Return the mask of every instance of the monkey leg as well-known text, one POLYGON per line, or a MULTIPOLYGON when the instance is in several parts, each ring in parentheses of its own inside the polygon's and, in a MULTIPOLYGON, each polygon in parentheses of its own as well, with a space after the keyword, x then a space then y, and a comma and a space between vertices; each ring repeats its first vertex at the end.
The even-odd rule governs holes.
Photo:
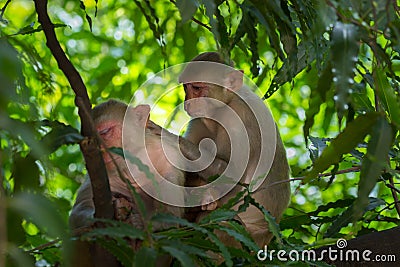
MULTIPOLYGON (((269 244, 274 235, 268 230, 268 224, 265 220, 264 215, 256 206, 250 205, 245 212, 238 214, 238 215, 258 246, 263 247, 269 244)), ((267 187, 265 188, 261 188, 252 194, 253 199, 265 208, 275 218, 277 223, 279 222, 283 212, 286 209, 289 198, 289 195, 282 194, 281 188, 277 187, 267 187)), ((287 185, 282 185, 283 191, 287 185)))
POLYGON ((256 244, 261 248, 265 245, 269 244, 273 236, 268 229, 268 224, 265 220, 263 213, 254 206, 249 206, 246 211, 238 215, 241 219, 248 232, 249 232, 256 244))

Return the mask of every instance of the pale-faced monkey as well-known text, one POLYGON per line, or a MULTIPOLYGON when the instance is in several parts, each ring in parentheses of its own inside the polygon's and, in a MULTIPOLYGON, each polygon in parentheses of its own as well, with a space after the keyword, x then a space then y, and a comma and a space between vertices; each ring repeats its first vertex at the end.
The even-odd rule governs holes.
MULTIPOLYGON (((185 111, 193 118, 189 123, 184 139, 189 141, 182 140, 181 145, 182 153, 191 160, 195 160, 200 155, 193 153, 192 142, 197 148, 203 139, 208 138, 214 142, 216 147, 216 158, 209 167, 202 171, 197 173, 201 179, 196 178, 196 174, 188 173, 186 180, 188 185, 193 186, 204 184, 209 176, 223 173, 226 167, 233 158, 233 164, 238 164, 240 160, 234 160, 233 149, 237 145, 236 153, 241 154, 241 147, 249 146, 249 152, 244 172, 239 178, 241 183, 248 184, 255 179, 266 177, 251 196, 262 205, 279 221, 288 204, 290 196, 290 188, 288 182, 278 183, 269 187, 272 183, 289 180, 289 168, 284 147, 274 122, 262 117, 266 114, 270 114, 262 100, 243 84, 243 72, 233 69, 226 71, 228 65, 217 52, 207 52, 195 57, 186 67, 179 78, 184 87, 185 93, 185 111), (242 135, 240 123, 243 123, 249 141, 244 139, 237 140, 242 135), (217 66, 206 67, 196 64, 198 62, 212 62, 217 66), (237 123, 230 114, 229 109, 239 116, 241 122, 237 123), (273 132, 262 139, 263 132, 273 132), (234 139, 237 135, 236 141, 229 141, 234 139), (273 155, 269 157, 264 155, 273 155)), ((245 212, 238 214, 241 220, 258 245, 262 247, 270 242, 272 235, 269 231, 263 215, 255 206, 250 206, 245 212)), ((203 209, 212 209, 225 203, 243 188, 237 184, 235 188, 212 205, 206 205, 203 209)))
MULTIPOLYGON (((133 227, 143 229, 143 222, 147 220, 157 212, 167 212, 179 217, 183 216, 183 208, 163 203, 150 196, 139 187, 137 181, 141 181, 143 188, 147 187, 148 192, 155 193, 154 181, 161 187, 165 181, 180 186, 184 186, 184 173, 170 164, 163 154, 163 150, 168 144, 161 145, 160 136, 152 134, 146 127, 148 121, 150 109, 149 105, 139 105, 135 107, 129 107, 124 103, 114 100, 110 100, 97 106, 93 110, 92 116, 99 135, 103 141, 103 157, 107 171, 115 209, 115 217, 132 225, 133 227), (130 168, 122 157, 111 153, 106 149, 113 147, 121 148, 125 145, 124 150, 142 161, 154 176, 152 180, 133 164, 130 168), (131 183, 144 202, 146 210, 147 218, 141 218, 132 198, 131 192, 121 175, 131 183), (127 116, 124 126, 124 138, 129 141, 123 143, 122 139, 123 127, 125 112, 127 116), (128 207, 129 214, 125 214, 128 207)), ((94 214, 93 192, 88 178, 78 190, 78 194, 69 219, 71 230, 75 230, 89 225, 94 214)), ((73 260, 77 266, 91 266, 90 261, 86 255, 73 260), (83 261, 89 262, 85 264, 83 261)), ((178 190, 172 192, 174 198, 182 202, 184 197, 183 192, 178 190)), ((162 194, 158 199, 162 199, 170 197, 166 191, 161 190, 162 194)), ((153 230, 157 231, 168 226, 162 225, 153 225, 153 230)), ((83 254, 87 248, 87 244, 81 248, 83 254)), ((169 146, 171 150, 176 148, 169 146)))

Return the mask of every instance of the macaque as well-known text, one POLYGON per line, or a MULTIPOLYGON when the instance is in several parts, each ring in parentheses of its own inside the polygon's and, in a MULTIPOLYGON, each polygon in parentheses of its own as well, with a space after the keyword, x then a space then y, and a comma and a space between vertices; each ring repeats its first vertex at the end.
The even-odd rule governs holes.
MULTIPOLYGON (((130 167, 121 156, 109 152, 106 148, 117 147, 123 147, 125 152, 138 158, 149 167, 150 172, 154 174, 154 179, 160 187, 166 181, 180 186, 184 186, 184 173, 170 164, 163 154, 166 145, 171 151, 175 148, 164 143, 162 148, 160 136, 152 134, 146 127, 149 120, 150 107, 146 105, 139 105, 135 107, 129 107, 124 103, 114 100, 110 100, 97 106, 93 110, 92 116, 99 135, 103 141, 103 157, 106 167, 113 199, 115 214, 115 219, 129 223, 136 228, 143 229, 146 221, 157 212, 169 213, 179 217, 183 216, 183 208, 166 204, 159 201, 148 195, 142 188, 152 191, 154 184, 147 176, 134 165, 130 167), (145 205, 147 218, 142 218, 135 206, 131 192, 125 181, 119 176, 124 176, 140 195, 145 205), (137 183, 139 178, 143 187, 139 187, 137 183), (128 141, 123 143, 122 133, 128 141), (124 122, 125 112, 127 117, 124 122)), ((80 188, 69 219, 71 231, 89 226, 94 214, 93 194, 90 181, 88 178, 80 188)), ((173 197, 183 200, 183 191, 173 191, 173 197)), ((153 224, 154 232, 169 226, 153 224)), ((169 197, 167 192, 162 192, 160 199, 169 197)), ((77 266, 93 266, 88 264, 77 263, 77 266)), ((134 245, 132 249, 138 249, 134 245)))
MULTIPOLYGON (((253 198, 262 205, 279 221, 288 204, 290 196, 290 188, 287 182, 271 184, 289 179, 289 168, 284 147, 274 122, 263 117, 270 112, 261 99, 243 84, 243 72, 230 67, 217 52, 209 52, 198 55, 190 62, 180 76, 179 80, 183 85, 185 92, 184 110, 193 118, 189 123, 187 130, 181 143, 181 151, 188 159, 195 160, 199 155, 193 152, 193 145, 197 148, 203 139, 211 139, 216 146, 216 158, 208 168, 196 173, 187 173, 186 184, 190 186, 197 186, 206 184, 209 176, 223 173, 230 162, 241 165, 240 154, 246 151, 245 146, 249 146, 248 159, 243 173, 240 178, 240 183, 249 184, 254 179, 267 177, 252 194, 253 198), (229 110, 233 110, 239 117, 244 126, 248 141, 242 137, 242 128, 230 115, 229 110), (212 62, 217 65, 216 70, 197 66, 195 62, 212 62), (268 132, 273 133, 262 139, 262 134, 268 132), (236 142, 231 142, 229 134, 236 138, 236 142), (260 155, 272 155, 272 157, 265 157, 260 155), (232 151, 236 145, 236 152, 232 151), (217 71, 221 66, 221 72, 217 71), (231 155, 235 153, 239 155, 231 155)), ((268 226, 261 211, 252 205, 244 212, 239 214, 240 219, 257 244, 261 247, 268 244, 273 236, 268 230, 268 226)), ((242 186, 236 185, 229 193, 217 200, 202 206, 202 210, 211 210, 221 206, 243 189, 242 186)))

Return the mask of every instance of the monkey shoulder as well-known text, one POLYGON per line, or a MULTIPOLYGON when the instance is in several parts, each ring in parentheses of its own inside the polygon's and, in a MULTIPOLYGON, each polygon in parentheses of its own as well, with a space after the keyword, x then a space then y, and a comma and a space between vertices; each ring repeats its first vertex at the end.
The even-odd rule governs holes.
POLYGON ((72 209, 69 219, 70 229, 78 229, 82 227, 87 226, 91 218, 93 218, 95 210, 94 209, 93 196, 91 184, 89 178, 86 178, 85 182, 81 186, 78 190, 77 194, 76 201, 72 209))

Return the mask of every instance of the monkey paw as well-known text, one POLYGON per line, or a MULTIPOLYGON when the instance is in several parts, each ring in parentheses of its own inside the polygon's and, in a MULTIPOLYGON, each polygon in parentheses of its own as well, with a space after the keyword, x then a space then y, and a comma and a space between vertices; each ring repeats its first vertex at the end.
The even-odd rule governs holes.
POLYGON ((211 211, 216 209, 218 205, 217 201, 213 202, 212 202, 208 204, 202 205, 201 208, 203 211, 211 211))
POLYGON ((147 130, 148 128, 152 134, 157 135, 161 135, 162 129, 162 127, 153 122, 154 121, 148 120, 146 126, 147 130))
POLYGON ((201 209, 204 211, 211 211, 216 209, 218 205, 218 203, 212 195, 211 193, 210 193, 203 197, 201 209), (208 204, 205 204, 206 203, 208 204))
POLYGON ((115 219, 119 221, 125 222, 129 224, 133 225, 138 228, 143 228, 143 220, 142 220, 140 215, 135 208, 135 207, 132 201, 126 197, 120 194, 113 194, 114 214, 115 219))

